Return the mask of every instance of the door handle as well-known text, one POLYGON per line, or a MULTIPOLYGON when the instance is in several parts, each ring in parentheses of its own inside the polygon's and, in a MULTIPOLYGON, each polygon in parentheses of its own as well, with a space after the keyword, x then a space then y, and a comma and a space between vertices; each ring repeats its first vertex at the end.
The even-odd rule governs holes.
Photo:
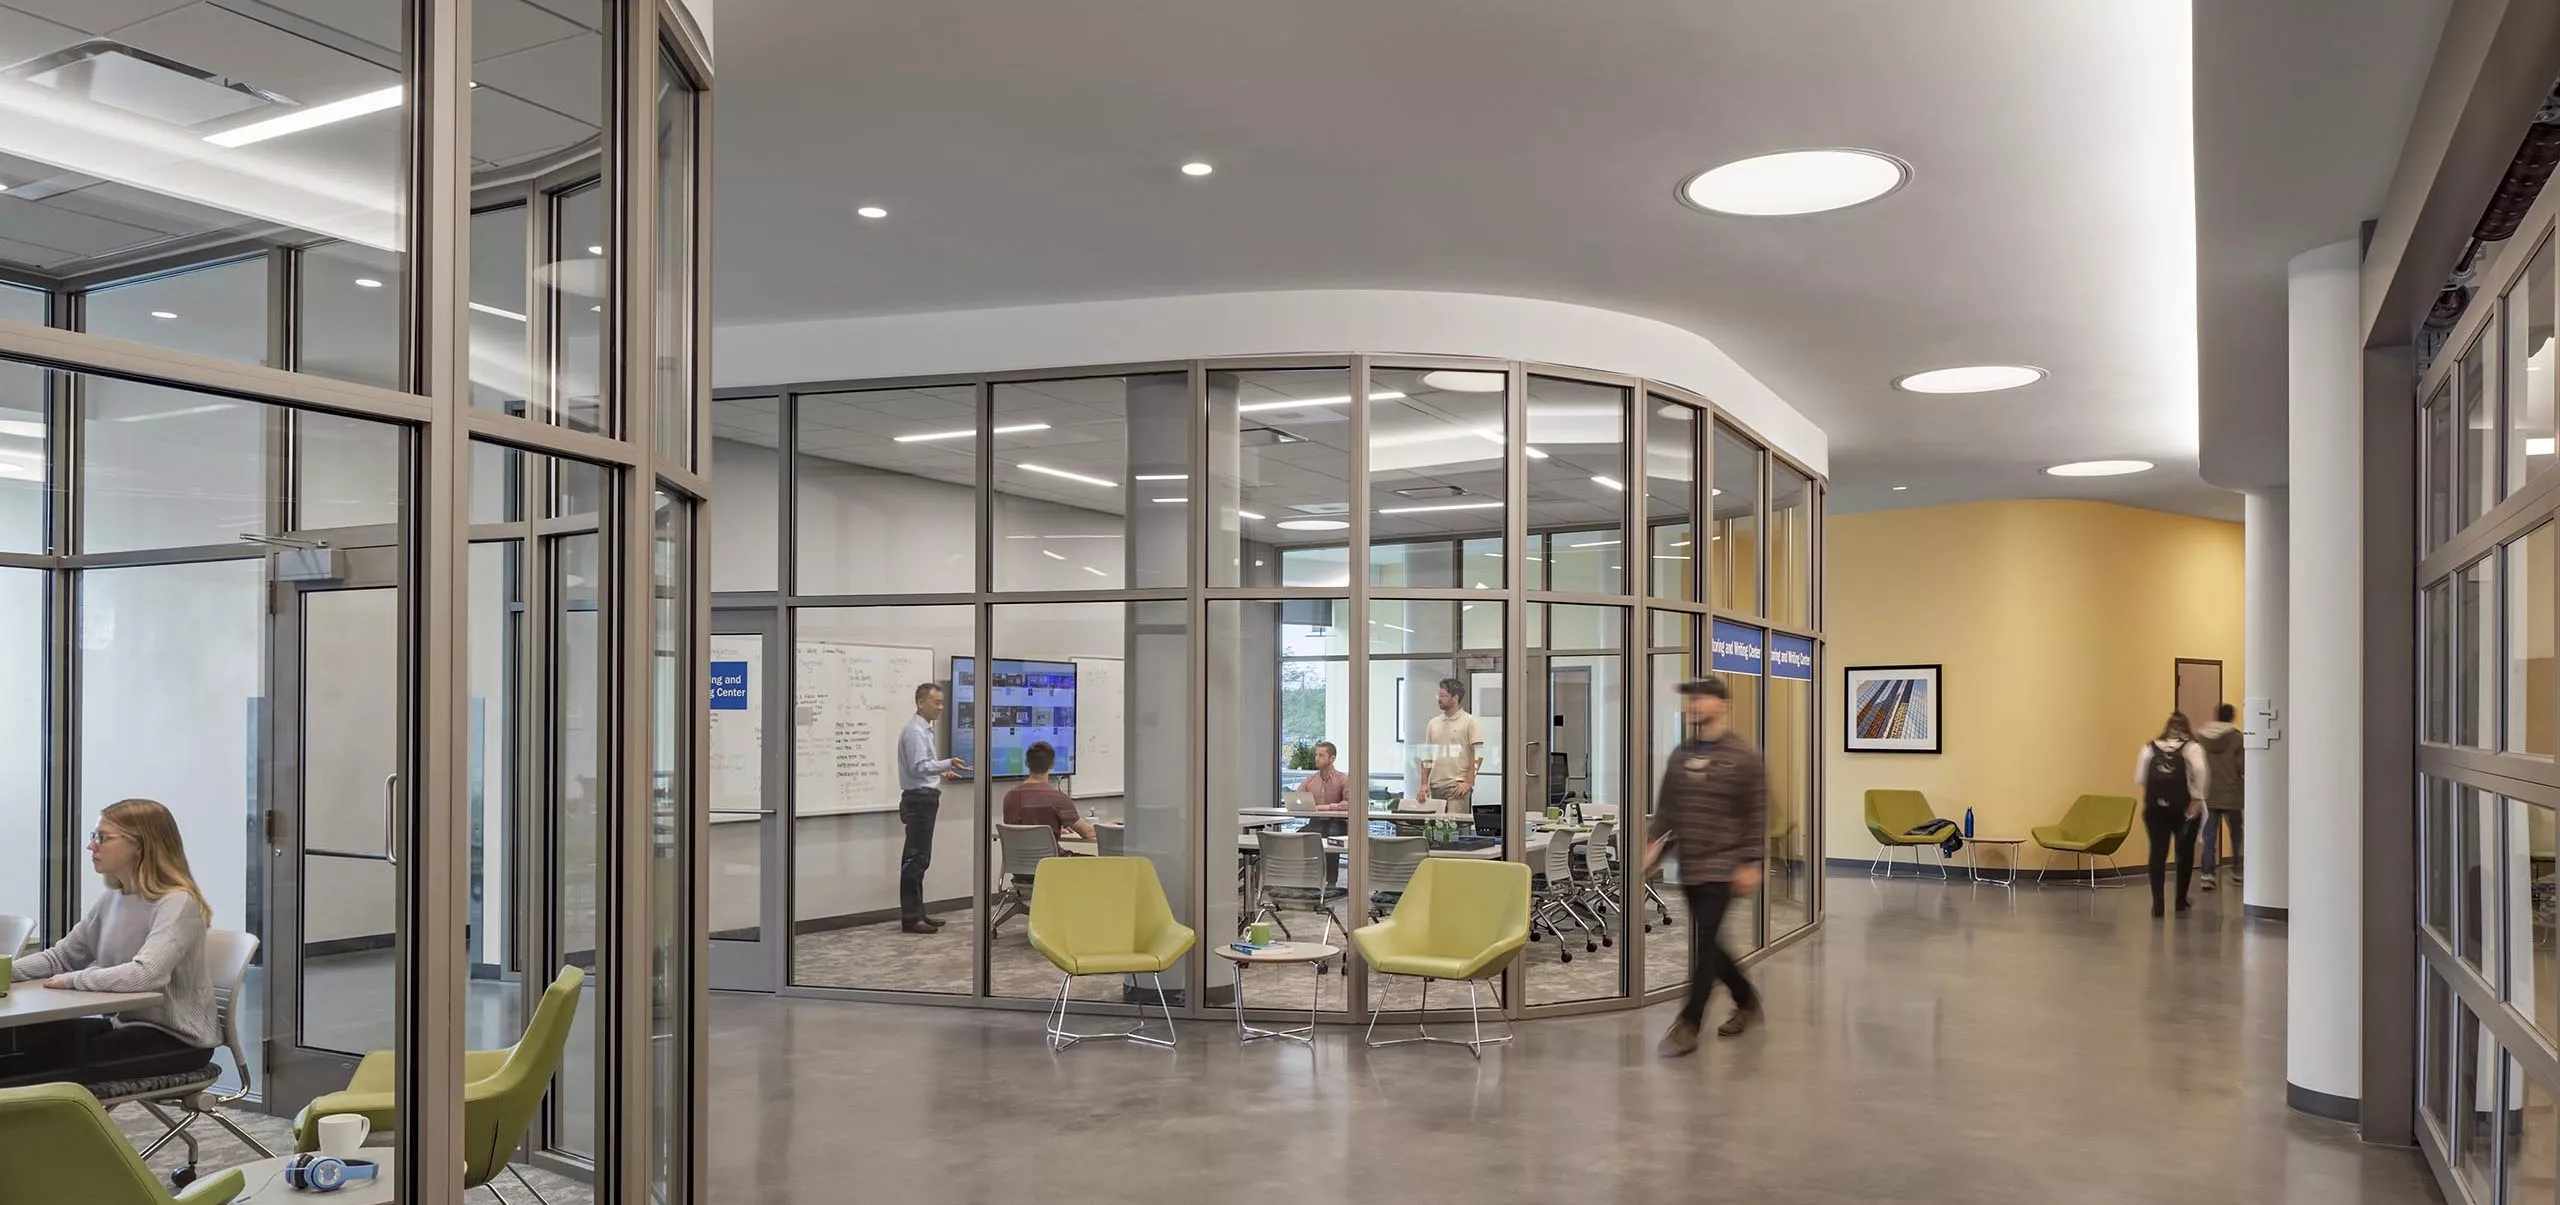
POLYGON ((1541 777, 1543 768, 1543 742, 1535 740, 1525 742, 1528 758, 1528 764, 1524 771, 1524 777, 1541 777))
POLYGON ((385 776, 385 860, 395 867, 399 864, 398 847, 398 821, 399 809, 397 783, 398 776, 396 771, 385 776))

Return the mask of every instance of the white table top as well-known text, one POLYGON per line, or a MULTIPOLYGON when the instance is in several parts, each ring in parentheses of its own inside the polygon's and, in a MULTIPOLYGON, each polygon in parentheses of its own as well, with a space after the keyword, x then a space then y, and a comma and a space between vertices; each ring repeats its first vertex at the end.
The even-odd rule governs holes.
POLYGON ((314 1202, 326 1202, 330 1205, 389 1205, 394 1199, 393 1180, 397 1148, 366 1146, 361 1157, 381 1165, 374 1180, 353 1182, 336 1191, 324 1194, 291 1190, 281 1173, 291 1156, 281 1156, 237 1165, 244 1176, 243 1195, 234 1199, 231 1205, 280 1205, 287 1202, 303 1205, 314 1202))
POLYGON ((1211 946, 1210 953, 1232 962, 1260 964, 1299 964, 1320 962, 1339 956, 1343 950, 1333 945, 1314 942, 1281 942, 1252 953, 1246 953, 1235 949, 1231 943, 1211 946))
POLYGON ((0 999, 0 1029, 85 1016, 116 1013, 155 1006, 164 1002, 166 996, 157 992, 129 993, 88 992, 47 988, 34 981, 22 981, 10 985, 8 994, 0 999))
MULTIPOLYGON (((1503 854, 1503 845, 1498 842, 1480 848, 1468 850, 1430 850, 1426 856, 1486 860, 1499 860, 1503 854)), ((1550 843, 1549 833, 1541 832, 1531 836, 1527 843, 1528 854, 1533 857, 1543 852, 1550 843)), ((1239 851, 1258 852, 1260 845, 1260 835, 1255 833, 1239 834, 1238 845, 1239 851)), ((1330 837, 1322 839, 1325 852, 1338 855, 1347 853, 1347 842, 1345 838, 1330 837)))

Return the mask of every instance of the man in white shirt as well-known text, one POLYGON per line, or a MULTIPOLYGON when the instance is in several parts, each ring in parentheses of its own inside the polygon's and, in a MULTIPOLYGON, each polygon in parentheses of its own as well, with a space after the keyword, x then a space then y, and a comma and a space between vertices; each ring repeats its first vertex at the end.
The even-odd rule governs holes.
POLYGON ((923 888, 931 860, 934 831, 941 797, 939 782, 958 779, 972 769, 961 757, 933 758, 935 724, 945 711, 946 697, 940 686, 927 682, 915 689, 916 713, 901 734, 898 744, 900 795, 899 813, 904 829, 899 886, 902 931, 929 935, 942 925, 924 912, 923 888))
POLYGON ((1438 684, 1437 697, 1440 713, 1426 722, 1420 763, 1427 798, 1467 805, 1471 799, 1476 777, 1481 765, 1482 734, 1479 720, 1463 708, 1465 684, 1455 678, 1445 678, 1438 684))

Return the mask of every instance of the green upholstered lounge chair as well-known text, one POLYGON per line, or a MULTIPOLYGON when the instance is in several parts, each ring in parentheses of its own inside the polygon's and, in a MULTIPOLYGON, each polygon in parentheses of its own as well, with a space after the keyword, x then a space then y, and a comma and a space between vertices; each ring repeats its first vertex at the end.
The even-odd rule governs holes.
MULTIPOLYGON (((1892 851, 1897 848, 1909 849, 1915 876, 1920 866, 1919 847, 1939 845, 1944 839, 1941 835, 1912 835, 1912 830, 1939 818, 1920 791, 1900 789, 1869 789, 1864 796, 1866 825, 1880 848, 1870 868, 1871 876, 1890 877, 1892 872, 1892 851)), ((1942 879, 1948 876, 1943 858, 1939 866, 1942 879)))
POLYGON ((1054 1050, 1089 1038, 1117 1038, 1171 1049, 1177 1037, 1160 976, 1183 958, 1197 941, 1195 931, 1175 921, 1153 864, 1143 857, 1050 858, 1038 863, 1032 890, 1028 935, 1032 946, 1064 973, 1046 1033, 1054 1050), (1078 976, 1147 974, 1153 978, 1167 1033, 1162 1039, 1145 1033, 1146 1020, 1126 1031, 1080 1034, 1063 1030, 1069 985, 1078 976))
MULTIPOLYGON (((544 993, 518 1043, 505 1049, 464 1053, 465 1188, 480 1186, 510 1167, 509 1158, 521 1145, 542 1099, 560 1066, 586 974, 578 968, 565 966, 544 993)), ((396 1123, 394 1092, 396 1065, 392 1051, 376 1051, 363 1056, 346 1089, 315 1098, 295 1118, 294 1129, 297 1151, 318 1150, 317 1119, 328 1115, 351 1113, 367 1116, 375 1133, 389 1132, 396 1123)))
POLYGON ((173 1196, 164 1188, 88 1089, 76 1084, 50 1083, 0 1090, 0 1177, 6 1177, 0 1200, 77 1203, 85 1205, 222 1205, 241 1193, 245 1177, 235 1168, 196 1180, 173 1196))
POLYGON ((1462 1041, 1438 1037, 1418 1022, 1416 1037, 1380 1041, 1374 1038, 1375 1026, 1385 1004, 1385 991, 1379 991, 1366 1039, 1371 1047, 1427 1042, 1465 1045, 1480 1059, 1483 1046, 1511 1040, 1509 1035, 1489 1040, 1482 1037, 1476 983, 1496 979, 1529 940, 1533 874, 1525 863, 1427 858, 1415 870, 1389 919, 1354 930, 1352 940, 1375 973, 1423 979, 1422 1009, 1427 1010, 1429 981, 1467 981, 1470 993, 1471 1038, 1462 1041))
MULTIPOLYGON (((2118 870, 2112 856, 2130 835, 2138 805, 2132 797, 2084 795, 2075 801, 2059 824, 2036 826, 2030 832, 2034 840, 2050 853, 2059 852, 2081 859, 2088 869, 2087 885, 2094 889, 2099 884, 2094 872, 2096 860, 2103 858, 2110 862, 2111 875, 2118 870)), ((2050 855, 2039 871, 2038 884, 2043 883, 2051 861, 2050 855)))

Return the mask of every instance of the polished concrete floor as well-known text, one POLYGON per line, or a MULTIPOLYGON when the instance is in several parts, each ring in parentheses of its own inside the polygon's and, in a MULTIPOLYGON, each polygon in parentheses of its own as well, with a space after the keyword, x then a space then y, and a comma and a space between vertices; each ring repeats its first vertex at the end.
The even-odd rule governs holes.
POLYGON ((1352 1030, 1329 1031, 1313 1049, 1267 1042, 1239 1048, 1223 1024, 1187 1025, 1179 1052, 1098 1043, 1050 1054, 1036 1013, 723 995, 714 1000, 710 1061, 712 1200, 728 1205, 873 1197, 923 1203, 1170 1201, 1236 1194, 1322 1201, 1589 1201, 2366 1203, 2430 1201, 2434 1190, 2415 1152, 2361 1146, 2344 1127, 2296 1116, 2283 1107, 2284 929, 2240 918, 2236 894, 2204 895, 2191 916, 2155 923, 2144 891, 1873 881, 1854 873, 1832 879, 1827 928, 1755 968, 1769 1004, 1766 1028, 1673 1062, 1652 1051, 1670 1009, 1531 1022, 1479 1063, 1453 1047, 1361 1049, 1352 1030))

